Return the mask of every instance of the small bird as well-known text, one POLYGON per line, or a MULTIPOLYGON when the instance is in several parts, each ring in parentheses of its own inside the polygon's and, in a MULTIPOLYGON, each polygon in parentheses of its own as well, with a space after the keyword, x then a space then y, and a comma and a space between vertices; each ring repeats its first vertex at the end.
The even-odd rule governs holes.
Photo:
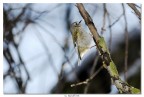
POLYGON ((70 29, 70 30, 72 34, 73 41, 74 45, 74 47, 77 47, 78 54, 80 61, 84 55, 87 51, 88 50, 90 49, 92 40, 93 40, 92 37, 92 35, 91 34, 86 32, 82 26, 81 23, 82 19, 81 21, 72 23, 70 29))

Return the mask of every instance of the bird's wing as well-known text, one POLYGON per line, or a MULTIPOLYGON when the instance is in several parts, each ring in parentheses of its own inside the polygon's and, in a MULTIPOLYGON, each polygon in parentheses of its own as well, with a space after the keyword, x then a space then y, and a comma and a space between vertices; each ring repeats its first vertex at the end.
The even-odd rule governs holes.
POLYGON ((78 56, 80 60, 82 59, 81 56, 79 47, 77 45, 78 56))

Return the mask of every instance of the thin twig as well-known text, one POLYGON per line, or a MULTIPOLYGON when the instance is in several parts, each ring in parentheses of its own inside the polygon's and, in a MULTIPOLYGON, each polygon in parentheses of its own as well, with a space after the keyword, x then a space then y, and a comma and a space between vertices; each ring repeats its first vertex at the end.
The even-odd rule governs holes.
MULTIPOLYGON (((60 47, 64 53, 64 56, 66 60, 70 65, 72 69, 72 71, 74 71, 75 76, 78 81, 79 79, 75 69, 70 61, 70 59, 66 56, 65 49, 59 42, 54 35, 48 32, 47 29, 46 29, 41 25, 38 23, 37 22, 38 27, 39 27, 43 30, 45 30, 43 31, 48 33, 46 34, 49 34, 55 41, 60 47)), ((47 47, 47 49, 48 49, 48 48, 47 47)), ((58 74, 58 73, 57 72, 57 74, 58 74)))
POLYGON ((108 11, 107 10, 106 6, 105 4, 105 9, 107 12, 107 14, 109 25, 110 36, 109 41, 109 52, 111 52, 111 48, 112 40, 112 28, 110 27, 111 23, 110 15, 108 11))
POLYGON ((126 17, 124 4, 122 4, 123 12, 125 24, 125 64, 124 68, 125 78, 125 82, 127 79, 127 72, 128 58, 128 35, 127 22, 127 18, 126 17))
POLYGON ((103 7, 104 12, 103 17, 103 25, 101 29, 101 36, 105 30, 106 20, 107 11, 105 7, 106 7, 104 2, 103 7))
MULTIPOLYGON (((91 77, 94 72, 95 68, 96 68, 99 57, 98 52, 96 53, 96 57, 94 61, 93 66, 90 73, 90 75, 91 77)), ((87 93, 88 91, 88 89, 91 83, 90 82, 85 86, 84 93, 87 93)))
POLYGON ((121 18, 123 16, 123 12, 110 26, 109 24, 109 28, 110 28, 116 24, 121 18))
POLYGON ((84 84, 88 84, 98 73, 102 70, 103 66, 102 66, 91 76, 89 77, 91 78, 89 78, 84 81, 74 84, 71 85, 71 87, 73 87, 84 84))
POLYGON ((38 27, 34 27, 38 30, 35 32, 35 34, 39 40, 42 44, 42 45, 44 48, 46 52, 47 56, 48 57, 50 62, 52 62, 50 64, 55 72, 56 72, 56 75, 60 75, 59 74, 57 70, 55 65, 54 65, 52 57, 46 44, 41 34, 37 28, 38 27))
POLYGON ((23 87, 24 92, 26 88, 29 80, 30 80, 30 75, 26 66, 25 65, 24 61, 23 60, 20 52, 19 51, 18 46, 20 45, 16 45, 14 42, 15 47, 17 51, 17 55, 18 55, 20 62, 19 64, 23 66, 26 73, 27 77, 25 84, 24 83, 23 87))
POLYGON ((61 45, 57 39, 53 34, 49 33, 50 32, 39 23, 35 23, 43 30, 45 30, 43 31, 47 33, 46 34, 50 35, 53 39, 60 47, 64 53, 64 56, 69 63, 71 67, 71 68, 75 69, 74 68, 69 59, 66 55, 65 52, 65 48, 61 45))
POLYGON ((50 35, 53 39, 59 46, 64 53, 64 56, 67 61, 71 67, 74 72, 77 79, 78 79, 78 75, 76 74, 76 70, 75 69, 70 61, 69 57, 66 55, 65 48, 61 45, 57 39, 53 34, 49 33, 49 31, 40 24, 38 23, 36 23, 38 27, 40 27, 45 33, 46 31, 46 34, 50 35))
POLYGON ((142 8, 139 6, 140 5, 135 4, 134 5, 140 9, 142 8))

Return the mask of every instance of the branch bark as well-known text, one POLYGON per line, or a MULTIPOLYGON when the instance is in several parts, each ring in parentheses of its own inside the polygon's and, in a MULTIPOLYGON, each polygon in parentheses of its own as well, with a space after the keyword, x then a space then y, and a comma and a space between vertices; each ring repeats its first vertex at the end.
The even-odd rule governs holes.
POLYGON ((131 3, 127 3, 129 7, 133 10, 140 20, 141 20, 141 13, 139 11, 135 6, 135 4, 131 3))
POLYGON ((95 39, 93 40, 97 42, 100 37, 97 31, 96 27, 95 27, 92 19, 88 13, 85 9, 83 5, 84 4, 78 3, 77 4, 77 8, 78 8, 81 15, 85 21, 85 22, 92 34, 94 38, 95 39))

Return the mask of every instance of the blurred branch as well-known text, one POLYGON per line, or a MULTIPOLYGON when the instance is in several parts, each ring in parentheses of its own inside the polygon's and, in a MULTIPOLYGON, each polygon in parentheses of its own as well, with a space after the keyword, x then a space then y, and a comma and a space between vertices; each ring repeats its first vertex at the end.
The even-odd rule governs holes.
POLYGON ((22 10, 20 14, 15 18, 13 22, 14 24, 18 23, 18 20, 19 22, 22 18, 22 17, 25 13, 27 9, 31 4, 27 4, 22 10))
MULTIPOLYGON (((35 23, 35 20, 40 19, 41 16, 45 13, 49 13, 49 12, 53 10, 41 12, 37 14, 40 14, 35 17, 36 18, 31 18, 31 12, 27 12, 30 7, 31 4, 27 4, 23 7, 17 8, 12 8, 8 3, 7 6, 3 8, 4 18, 4 23, 3 40, 4 38, 3 42, 7 43, 7 46, 4 50, 3 52, 7 62, 8 62, 9 66, 9 69, 7 73, 3 75, 4 79, 8 76, 10 76, 14 78, 17 84, 19 93, 25 93, 28 82, 30 80, 30 76, 28 71, 22 58, 21 53, 20 53, 18 48, 21 43, 23 37, 22 35, 24 31, 30 23, 35 23), (17 55, 19 59, 19 63, 17 64, 14 60, 12 55, 14 55, 10 52, 10 48, 8 46, 10 44, 15 47, 13 48, 16 49, 16 55, 17 55), (23 68, 27 76, 25 83, 22 78, 21 71, 21 67, 19 66, 23 66, 23 68), (16 26, 23 23, 24 24, 21 29, 17 32, 15 32, 14 28, 19 28, 16 26), (17 10, 20 9, 20 12, 15 17, 14 13, 13 13, 9 11, 16 10, 17 10), (20 39, 18 43, 17 44, 14 37, 18 35, 19 39, 20 39), (6 7, 9 7, 9 9, 6 9, 6 7), (17 71, 15 70, 18 69, 17 71)), ((58 8, 57 7, 62 4, 59 4, 52 9, 58 8)), ((50 61, 52 60, 50 59, 49 59, 50 61)))
POLYGON ((127 72, 128 58, 128 44, 129 46, 128 39, 128 33, 127 24, 127 20, 125 10, 124 4, 122 4, 123 12, 125 24, 125 61, 124 65, 125 63, 124 68, 124 70, 125 74, 124 72, 125 76, 125 81, 127 81, 127 72))
POLYGON ((19 93, 24 93, 25 91, 25 90, 22 85, 23 83, 21 76, 21 74, 22 73, 18 72, 15 71, 16 67, 19 69, 19 66, 14 66, 15 64, 14 60, 10 52, 9 48, 4 49, 4 52, 3 52, 6 59, 9 65, 9 69, 8 72, 3 76, 4 80, 8 75, 14 78, 17 84, 19 93), (18 73, 20 74, 17 74, 18 73))
POLYGON ((109 25, 109 29, 110 28, 116 24, 121 18, 123 15, 122 13, 113 23, 109 25))
POLYGON ((127 3, 129 7, 133 10, 140 20, 141 20, 141 14, 137 8, 136 8, 134 3, 127 3))
MULTIPOLYGON (((71 63, 70 60, 66 54, 65 47, 61 45, 54 35, 50 33, 47 29, 42 26, 41 24, 37 23, 38 26, 43 30, 45 30, 43 31, 47 33, 46 34, 50 35, 53 39, 59 46, 64 53, 64 56, 67 61, 70 65, 73 71, 75 71, 75 69, 71 63)), ((75 73, 75 74, 78 79, 76 72, 75 73)))
POLYGON ((90 78, 89 78, 84 81, 74 84, 71 85, 71 87, 73 87, 84 84, 88 84, 98 73, 102 70, 103 66, 101 66, 97 71, 90 76, 90 78))
POLYGON ((138 5, 133 3, 136 7, 141 9, 141 6, 138 5))
POLYGON ((109 50, 111 53, 111 49, 112 39, 112 31, 111 26, 110 28, 111 22, 110 15, 106 7, 106 6, 105 2, 103 5, 104 9, 105 16, 104 14, 105 18, 107 14, 109 25, 110 34, 109 45, 109 50))
MULTIPOLYGON (((112 47, 111 48, 112 44, 112 29, 113 28, 109 27, 110 35, 109 42, 109 50, 111 53, 111 49, 112 47)), ((109 13, 108 16, 109 26, 111 25, 111 21, 109 13)))
POLYGON ((39 16, 34 17, 34 20, 38 19, 40 17, 45 14, 47 14, 53 11, 57 8, 61 6, 63 4, 57 4, 56 6, 49 10, 47 10, 40 12, 31 8, 29 9, 32 11, 39 14, 37 15, 39 16))
MULTIPOLYGON (((10 20, 10 17, 8 15, 9 10, 2 9, 4 10, 4 36, 3 36, 4 38, 3 42, 5 42, 7 46, 8 47, 4 48, 4 55, 9 65, 9 69, 7 73, 4 77, 5 79, 6 75, 7 75, 9 75, 13 77, 14 77, 14 78, 16 81, 18 87, 19 93, 25 93, 25 90, 28 82, 30 78, 29 74, 24 62, 23 62, 22 58, 18 49, 19 45, 20 44, 16 44, 16 42, 14 40, 14 34, 13 29, 15 28, 19 21, 21 21, 21 20, 25 13, 27 8, 30 4, 26 4, 26 6, 24 6, 22 10, 17 17, 14 18, 10 20), (16 50, 17 55, 19 59, 19 63, 17 64, 14 60, 12 56, 12 53, 10 51, 9 45, 12 45, 16 50), (24 83, 22 79, 20 64, 21 65, 24 67, 24 70, 27 76, 26 82, 24 83)), ((26 27, 27 25, 26 25, 22 28, 22 32, 26 27)), ((10 8, 11 10, 13 9, 11 8, 10 8)))
MULTIPOLYGON (((97 57, 96 57, 92 66, 92 68, 90 72, 90 76, 92 76, 94 74, 95 68, 96 68, 99 57, 98 52, 96 54, 97 57)), ((90 85, 91 83, 90 82, 85 86, 84 93, 87 93, 90 85)), ((99 70, 99 69, 98 68, 98 70, 99 70)), ((96 75, 95 74, 95 76, 96 76, 96 75)))
MULTIPOLYGON (((43 31, 47 33, 46 34, 50 35, 53 39, 60 47, 65 54, 65 49, 59 42, 53 34, 52 34, 40 24, 38 22, 37 24, 42 30, 45 30, 43 31)), ((70 62, 69 58, 65 55, 65 59, 66 58, 68 62, 70 62)), ((72 65, 71 64, 71 66, 72 66, 72 65)))
POLYGON ((103 25, 101 29, 101 36, 105 30, 106 31, 105 27, 106 23, 106 19, 107 11, 105 6, 105 2, 103 5, 103 11, 104 9, 103 13, 104 11, 103 18, 103 25))
POLYGON ((50 63, 53 69, 56 73, 56 75, 59 75, 57 70, 53 62, 53 60, 48 48, 41 34, 37 28, 38 27, 34 27, 37 29, 35 33, 35 34, 41 43, 44 48, 49 60, 51 63, 50 63))

